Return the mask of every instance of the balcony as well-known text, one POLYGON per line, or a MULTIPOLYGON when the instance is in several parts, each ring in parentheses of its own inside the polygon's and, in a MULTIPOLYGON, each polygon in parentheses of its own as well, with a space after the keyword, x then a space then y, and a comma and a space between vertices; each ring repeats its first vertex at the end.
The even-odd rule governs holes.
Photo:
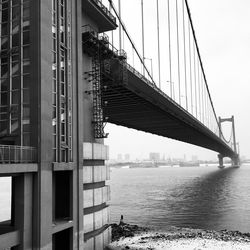
POLYGON ((100 0, 82 0, 83 12, 87 15, 93 20, 95 21, 98 28, 98 31, 99 33, 108 31, 116 29, 118 27, 116 23, 116 19, 100 0))
POLYGON ((27 146, 7 145, 0 145, 0 164, 8 164, 27 163, 35 163, 37 160, 37 155, 36 148, 27 146))

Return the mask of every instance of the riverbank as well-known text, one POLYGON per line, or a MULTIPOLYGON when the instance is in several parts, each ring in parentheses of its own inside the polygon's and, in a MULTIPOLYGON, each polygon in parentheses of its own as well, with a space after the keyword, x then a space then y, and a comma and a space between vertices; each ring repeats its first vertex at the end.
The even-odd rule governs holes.
POLYGON ((151 229, 141 227, 134 225, 124 224, 120 225, 114 224, 112 226, 112 242, 108 248, 110 250, 123 250, 127 249, 136 250, 161 250, 165 249, 180 250, 188 249, 203 250, 203 249, 222 250, 232 249, 237 250, 245 250, 250 249, 250 233, 242 233, 238 231, 230 231, 226 230, 218 231, 203 230, 197 229, 183 228, 171 227, 163 232, 157 232, 151 229))

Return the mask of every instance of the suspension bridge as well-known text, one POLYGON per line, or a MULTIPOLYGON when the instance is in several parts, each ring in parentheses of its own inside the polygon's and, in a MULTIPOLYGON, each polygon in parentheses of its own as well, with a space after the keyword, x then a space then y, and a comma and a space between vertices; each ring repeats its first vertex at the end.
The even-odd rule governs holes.
POLYGON ((239 155, 235 132, 234 117, 224 119, 217 116, 216 110, 211 96, 197 40, 189 6, 187 0, 147 1, 143 0, 123 3, 119 0, 115 1, 110 0, 104 1, 92 0, 94 1, 85 1, 86 10, 92 13, 97 22, 102 24, 98 30, 88 24, 82 27, 82 44, 83 52, 89 55, 92 59, 92 68, 84 72, 84 79, 89 82, 89 89, 85 93, 93 96, 93 119, 95 138, 107 138, 104 128, 107 122, 182 141, 218 152, 220 168, 223 166, 223 157, 230 157, 235 166, 239 166, 239 155), (223 133, 222 122, 231 122, 232 128, 230 139, 226 139, 223 133), (125 9, 129 5, 131 10, 125 9))

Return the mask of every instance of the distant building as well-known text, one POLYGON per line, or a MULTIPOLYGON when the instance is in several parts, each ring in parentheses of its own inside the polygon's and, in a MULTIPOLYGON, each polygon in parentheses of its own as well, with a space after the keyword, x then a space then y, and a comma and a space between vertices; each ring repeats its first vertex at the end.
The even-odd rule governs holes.
POLYGON ((198 161, 198 156, 197 155, 193 155, 192 158, 193 163, 194 162, 198 161))
POLYGON ((130 159, 130 155, 129 154, 125 154, 125 155, 124 157, 125 161, 129 161, 130 159))
POLYGON ((151 152, 149 155, 149 159, 153 161, 159 161, 160 159, 160 154, 158 153, 151 152))
POLYGON ((122 154, 118 154, 117 156, 117 160, 120 161, 123 159, 122 154))
POLYGON ((186 154, 184 154, 183 161, 186 162, 186 154))

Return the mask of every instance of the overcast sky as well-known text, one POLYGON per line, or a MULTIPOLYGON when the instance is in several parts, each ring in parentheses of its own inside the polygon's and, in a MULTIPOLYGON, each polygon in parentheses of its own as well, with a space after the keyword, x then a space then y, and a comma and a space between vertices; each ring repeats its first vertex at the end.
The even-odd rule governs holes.
MULTIPOLYGON (((240 143, 240 148, 241 154, 250 157, 250 116, 249 112, 250 104, 250 76, 249 72, 250 62, 250 0, 189 0, 189 4, 202 59, 214 105, 218 116, 226 117, 235 116, 236 126, 236 135, 237 139, 240 143)), ((144 158, 148 156, 149 152, 159 152, 171 157, 183 157, 185 154, 188 159, 193 155, 198 155, 200 159, 215 159, 218 153, 184 143, 150 134, 129 129, 119 126, 108 124, 105 131, 109 133, 109 137, 104 142, 110 146, 110 158, 116 158, 119 153, 129 153, 132 158, 144 158)), ((122 17, 129 31, 139 50, 141 46, 140 0, 121 0, 122 4, 122 17)), ((154 75, 157 71, 156 46, 156 41, 151 37, 156 37, 156 30, 154 25, 155 19, 155 1, 151 0, 144 0, 145 14, 146 37, 146 51, 145 56, 153 59, 154 75)), ((161 28, 163 34, 164 32, 164 20, 166 12, 166 0, 159 0, 160 4, 160 10, 161 28)), ((163 52, 166 46, 162 35, 161 47, 163 52)), ((125 50, 129 50, 129 48, 125 46, 125 50)), ((147 66, 150 68, 149 61, 147 66)))

